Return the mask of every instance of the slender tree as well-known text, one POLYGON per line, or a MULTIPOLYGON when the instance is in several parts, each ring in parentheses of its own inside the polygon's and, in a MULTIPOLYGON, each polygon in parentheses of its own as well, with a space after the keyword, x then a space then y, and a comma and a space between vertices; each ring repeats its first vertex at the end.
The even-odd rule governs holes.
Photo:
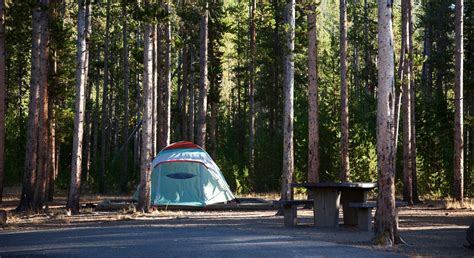
POLYGON ((350 170, 349 161, 349 121, 348 98, 347 75, 347 0, 340 0, 340 45, 341 89, 341 168, 340 177, 341 181, 349 181, 349 168, 350 170))
POLYGON ((195 83, 194 76, 194 50, 191 46, 190 51, 190 73, 189 78, 190 76, 189 91, 189 95, 188 116, 188 140, 194 142, 195 140, 195 88, 194 81, 195 83))
POLYGON ((288 29, 286 33, 286 39, 287 37, 284 65, 285 65, 284 94, 283 134, 283 167, 281 191, 281 200, 287 200, 292 198, 291 184, 293 179, 294 167, 294 154, 293 131, 294 108, 293 104, 294 100, 294 49, 295 27, 295 0, 290 0, 286 7, 286 21, 288 25, 288 29))
POLYGON ((199 96, 197 134, 197 144, 204 148, 206 147, 206 125, 207 107, 208 79, 208 15, 208 3, 206 2, 205 8, 200 21, 200 77, 199 86, 200 84, 199 96))
POLYGON ((85 98, 87 83, 87 70, 88 72, 87 54, 88 50, 86 41, 88 30, 87 32, 86 15, 87 11, 86 10, 90 8, 90 2, 87 0, 78 0, 77 47, 77 53, 76 58, 77 62, 76 71, 76 80, 75 109, 74 124, 73 147, 72 157, 71 178, 67 207, 73 214, 79 213, 80 204, 79 204, 82 164, 82 154, 83 132, 84 122, 85 104, 86 100, 85 98))
POLYGON ((394 135, 395 131, 394 110, 395 95, 394 86, 394 55, 393 42, 392 19, 392 0, 378 0, 378 66, 379 70, 378 75, 377 121, 377 156, 378 186, 379 190, 377 200, 377 205, 375 221, 375 243, 382 245, 391 245, 397 243, 398 239, 398 230, 396 221, 395 198, 395 139, 394 135))
POLYGON ((129 57, 128 40, 127 5, 127 1, 122 1, 122 18, 123 28, 122 32, 123 48, 123 53, 122 58, 124 78, 124 111, 125 109, 124 116, 123 133, 124 131, 123 140, 123 147, 124 145, 123 154, 123 165, 121 177, 121 191, 125 192, 127 187, 128 171, 128 157, 129 151, 128 149, 129 145, 128 141, 129 133, 129 95, 130 73, 129 57))
POLYGON ((5 101, 6 87, 6 81, 5 77, 6 73, 5 59, 6 57, 5 34, 5 13, 4 15, 5 5, 4 0, 0 0, 0 205, 2 204, 3 190, 3 184, 5 172, 5 113, 6 105, 5 101))
MULTIPOLYGON (((141 149, 140 182, 140 189, 139 194, 138 209, 148 213, 150 207, 151 199, 150 186, 151 168, 152 154, 151 150, 152 118, 151 110, 152 104, 152 84, 153 60, 152 49, 153 35, 152 31, 154 26, 150 24, 145 24, 144 49, 144 70, 143 93, 143 122, 141 149)), ((145 1, 145 8, 148 4, 148 1, 145 1)))
MULTIPOLYGON (((250 78, 249 79, 249 174, 251 178, 255 178, 255 149, 254 145, 255 139, 255 102, 254 97, 255 93, 255 72, 256 38, 255 18, 256 6, 256 0, 251 0, 250 11, 250 53, 249 74, 250 78)), ((255 189, 255 185, 251 186, 255 189)))
POLYGON ((308 75, 309 73, 308 82, 308 99, 309 103, 308 116, 308 131, 308 182, 319 182, 319 128, 319 115, 318 84, 318 72, 317 63, 318 59, 317 50, 316 14, 316 8, 314 4, 309 6, 307 18, 308 22, 308 75))
POLYGON ((110 39, 110 16, 111 0, 107 0, 106 13, 106 26, 105 31, 104 54, 104 66, 103 77, 104 75, 102 98, 102 106, 101 129, 101 150, 100 167, 98 175, 99 190, 100 194, 105 192, 105 177, 106 163, 107 141, 108 135, 107 131, 108 117, 108 109, 107 100, 109 96, 109 59, 110 55, 109 51, 110 39))
POLYGON ((463 44, 463 15, 464 11, 463 0, 456 0, 455 7, 455 117, 454 140, 454 196, 456 200, 462 203, 463 201, 463 193, 464 159, 463 116, 463 59, 464 55, 463 44))
POLYGON ((415 107, 415 85, 414 62, 414 53, 413 38, 414 30, 412 8, 413 10, 413 0, 410 0, 408 7, 408 14, 409 32, 408 36, 409 46, 409 70, 411 82, 410 83, 410 99, 411 129, 411 157, 410 155, 412 170, 412 197, 414 203, 419 203, 420 201, 418 193, 417 174, 417 151, 416 144, 415 107))
MULTIPOLYGON (((171 56, 171 45, 172 41, 171 22, 168 20, 165 24, 165 49, 164 76, 164 95, 163 104, 164 108, 163 117, 163 130, 162 134, 164 147, 170 145, 171 120, 171 67, 172 63, 171 56)), ((169 13, 170 9, 168 4, 167 9, 169 13)))
POLYGON ((411 75, 409 71, 410 67, 410 60, 411 58, 407 53, 410 48, 409 41, 409 19, 408 15, 410 0, 402 0, 401 6, 402 18, 401 26, 402 30, 402 43, 403 45, 402 50, 405 56, 404 60, 401 60, 401 66, 403 70, 401 81, 403 93, 402 94, 403 122, 403 199, 410 204, 413 204, 412 191, 412 143, 411 124, 413 123, 411 113, 411 103, 412 105, 411 96, 411 75))

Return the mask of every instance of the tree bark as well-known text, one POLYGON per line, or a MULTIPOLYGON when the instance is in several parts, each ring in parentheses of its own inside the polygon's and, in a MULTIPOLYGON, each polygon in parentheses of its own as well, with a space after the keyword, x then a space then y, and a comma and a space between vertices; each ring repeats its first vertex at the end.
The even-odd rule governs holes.
POLYGON ((456 0, 455 7, 455 104, 455 117, 454 140, 454 198, 462 204, 464 195, 463 183, 464 169, 464 142, 463 127, 464 123, 463 118, 463 61, 464 54, 463 45, 463 15, 464 11, 463 0, 456 0))
POLYGON ((80 207, 79 199, 80 195, 81 176, 82 166, 82 150, 83 138, 84 116, 86 99, 85 98, 87 83, 87 73, 88 69, 87 58, 87 54, 88 50, 87 45, 87 22, 86 22, 88 9, 90 8, 90 3, 86 0, 78 0, 78 22, 77 27, 78 31, 77 36, 77 52, 76 59, 77 64, 76 71, 75 110, 74 125, 73 146, 72 155, 71 178, 68 200, 66 208, 70 210, 72 214, 78 214, 80 207))
POLYGON ((200 80, 199 103, 197 131, 197 141, 196 143, 204 149, 206 148, 206 125, 207 105, 208 79, 208 15, 208 5, 206 1, 205 9, 200 21, 200 80))
POLYGON ((347 75, 347 0, 340 0, 340 52, 341 74, 341 163, 340 180, 344 182, 349 180, 349 171, 350 167, 349 162, 349 121, 348 98, 347 75))
POLYGON ((156 71, 159 75, 156 75, 154 84, 156 88, 155 92, 156 96, 156 100, 154 100, 155 105, 155 109, 156 115, 154 120, 154 124, 157 128, 154 128, 155 139, 156 143, 154 143, 157 147, 158 151, 165 147, 165 144, 163 135, 164 119, 163 121, 165 111, 164 102, 164 87, 165 79, 163 75, 164 74, 163 49, 162 38, 164 38, 162 28, 158 24, 156 31, 156 37, 154 37, 156 52, 156 71))
POLYGON ((390 246, 398 242, 398 230, 396 220, 395 197, 395 165, 394 122, 394 104, 395 100, 394 81, 394 55, 393 42, 392 19, 392 0, 378 0, 378 65, 379 69, 378 78, 377 122, 377 156, 378 186, 379 190, 377 200, 377 205, 375 221, 375 236, 374 243, 381 245, 386 245, 390 246))
POLYGON ((188 118, 188 140, 192 142, 195 142, 195 90, 196 92, 194 82, 195 82, 194 65, 194 48, 191 47, 190 52, 190 74, 189 93, 189 97, 188 118))
POLYGON ((181 115, 181 120, 182 138, 183 140, 188 138, 188 115, 187 111, 188 79, 188 54, 187 45, 185 44, 183 48, 183 73, 182 90, 181 111, 180 109, 181 115))
MULTIPOLYGON (((167 21, 165 24, 165 55, 164 70, 164 91, 163 98, 164 96, 163 103, 164 108, 163 117, 163 130, 162 134, 164 147, 168 146, 170 144, 171 118, 171 57, 171 42, 172 38, 171 31, 171 22, 167 21)), ((167 6, 168 12, 171 7, 167 6)))
POLYGON ((50 136, 49 139, 49 163, 48 170, 49 178, 48 183, 49 181, 48 192, 48 201, 51 202, 53 201, 54 192, 55 186, 55 182, 57 174, 57 169, 56 140, 56 121, 54 107, 55 106, 51 105, 49 119, 50 136))
POLYGON ((416 159, 417 155, 416 148, 416 144, 415 107, 415 86, 414 63, 413 59, 414 57, 413 34, 414 32, 412 8, 413 10, 413 0, 409 0, 408 13, 409 32, 408 36, 409 50, 409 70, 411 82, 410 83, 410 101, 411 129, 411 157, 410 155, 412 170, 412 198, 414 203, 419 203, 420 201, 418 193, 417 180, 417 166, 416 159))
POLYGON ((320 164, 319 155, 319 120, 318 79, 318 70, 317 66, 318 62, 317 47, 316 13, 316 7, 312 4, 309 8, 307 17, 308 23, 308 66, 309 70, 308 95, 309 106, 308 115, 309 113, 308 122, 308 130, 309 128, 308 137, 308 182, 319 182, 319 168, 320 164))
POLYGON ((123 143, 124 147, 123 152, 123 166, 121 176, 121 191, 122 193, 126 192, 127 188, 128 174, 128 159, 129 151, 128 149, 129 145, 128 141, 129 133, 129 91, 130 77, 129 54, 128 43, 127 18, 127 6, 126 1, 122 1, 122 11, 123 35, 122 33, 123 41, 123 57, 122 57, 124 77, 124 119, 123 130, 124 134, 123 138, 124 142, 123 143))
POLYGON ((256 177, 255 172, 255 142, 255 102, 254 98, 255 76, 256 63, 255 65, 256 45, 256 37, 255 18, 256 4, 256 0, 251 0, 250 21, 250 54, 249 77, 250 75, 249 82, 249 175, 253 182, 252 187, 254 191, 256 187, 254 181, 256 177))
POLYGON ((4 0, 0 0, 0 206, 2 205, 3 191, 3 183, 5 175, 5 121, 6 105, 5 101, 6 87, 6 70, 5 61, 6 57, 5 34, 5 5, 4 0))
POLYGON ((284 100, 285 102, 284 106, 283 125, 283 168, 281 192, 281 200, 287 200, 292 199, 292 191, 291 184, 293 179, 294 167, 294 154, 293 131, 293 126, 294 108, 293 104, 294 100, 294 49, 295 27, 295 0, 290 0, 286 7, 286 21, 288 25, 288 28, 286 36, 287 38, 284 64, 285 68, 284 100))
POLYGON ((401 24, 402 32, 402 44, 406 45, 402 48, 405 53, 405 60, 401 61, 404 76, 401 79, 402 89, 403 91, 402 96, 403 118, 403 199, 410 204, 413 204, 412 187, 412 140, 411 129, 412 125, 411 114, 411 75, 409 71, 411 57, 407 53, 410 48, 408 37, 409 37, 409 24, 408 9, 410 4, 410 0, 402 0, 401 4, 402 20, 401 24))
MULTIPOLYGON (((152 103, 152 80, 153 64, 152 59, 153 57, 152 52, 153 32, 152 34, 153 26, 149 24, 145 25, 144 48, 144 72, 143 95, 143 117, 142 119, 143 123, 142 134, 140 176, 140 189, 139 194, 138 209, 144 212, 149 212, 151 201, 150 191, 151 163, 152 159, 151 144, 152 125, 151 127, 152 117, 151 111, 152 103)), ((146 1, 144 5, 148 5, 146 1)))
POLYGON ((33 207, 34 188, 36 176, 36 171, 38 155, 38 132, 39 110, 39 80, 40 58, 40 49, 41 39, 40 35, 41 31, 41 11, 39 7, 33 9, 32 36, 31 70, 30 93, 27 127, 27 139, 25 157, 24 171, 23 176, 22 191, 19 204, 16 210, 21 211, 30 211, 33 207))
POLYGON ((38 82, 39 92, 39 100, 38 139, 38 153, 37 172, 35 186, 33 205, 33 209, 38 212, 41 211, 46 200, 46 190, 48 174, 47 163, 48 165, 48 116, 49 99, 48 88, 48 72, 49 50, 49 0, 40 0, 38 1, 41 14, 40 19, 41 27, 40 31, 39 60, 40 67, 38 76, 39 78, 38 82))

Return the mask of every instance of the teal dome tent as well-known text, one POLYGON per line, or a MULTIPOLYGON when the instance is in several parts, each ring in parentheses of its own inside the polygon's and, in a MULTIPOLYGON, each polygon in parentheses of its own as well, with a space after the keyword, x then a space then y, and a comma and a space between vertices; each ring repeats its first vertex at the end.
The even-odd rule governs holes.
MULTIPOLYGON (((151 204, 159 206, 187 206, 202 207, 213 204, 220 203, 225 203, 235 199, 228 185, 219 168, 206 151, 194 143, 182 141, 170 145, 163 149, 152 161, 151 190, 151 204)), ((133 199, 137 199, 138 190, 133 199)))

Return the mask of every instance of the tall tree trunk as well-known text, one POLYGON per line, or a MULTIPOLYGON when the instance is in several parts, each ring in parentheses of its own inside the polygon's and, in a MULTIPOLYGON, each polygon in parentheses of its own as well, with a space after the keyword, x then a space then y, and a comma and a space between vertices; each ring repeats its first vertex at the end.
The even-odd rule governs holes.
POLYGON ((55 116, 54 105, 51 105, 49 112, 50 112, 49 119, 49 127, 50 131, 49 144, 49 163, 48 170, 49 178, 48 183, 49 181, 48 192, 48 201, 51 202, 53 201, 54 192, 55 186, 55 182, 57 173, 57 169, 56 162, 57 164, 56 145, 56 120, 55 116))
MULTIPOLYGON (((85 165, 83 169, 85 175, 81 175, 87 180, 90 175, 91 154, 92 124, 91 122, 92 102, 91 96, 92 92, 92 87, 86 87, 86 98, 85 107, 86 111, 85 118, 85 137, 84 135, 85 146, 84 155, 85 165)), ((91 20, 92 17, 91 12, 90 0, 85 0, 89 2, 87 2, 85 17, 85 42, 87 50, 85 54, 85 82, 87 86, 89 79, 89 67, 91 66, 90 53, 90 38, 92 25, 91 20)))
POLYGON ((122 7, 123 39, 123 57, 122 57, 124 77, 124 118, 123 131, 124 133, 123 138, 124 142, 123 143, 124 147, 123 152, 123 166, 121 176, 121 192, 125 192, 127 190, 128 172, 128 159, 129 151, 128 149, 129 145, 128 141, 129 133, 129 91, 130 77, 129 54, 128 46, 127 15, 127 6, 126 1, 122 1, 122 7))
POLYGON ((208 5, 206 1, 205 9, 200 21, 200 83, 198 111, 197 138, 197 144, 205 149, 206 147, 206 126, 207 104, 208 78, 208 5))
MULTIPOLYGON (((165 52, 164 75, 164 94, 163 105, 164 109, 163 116, 163 132, 162 134, 164 147, 170 145, 171 117, 171 59, 171 22, 167 21, 165 24, 165 52)), ((170 6, 167 6, 168 11, 169 10, 170 6)))
POLYGON ((463 124, 464 126, 463 117, 463 60, 464 56, 463 43, 463 13, 464 11, 463 0, 456 0, 455 9, 455 117, 454 140, 454 198, 462 203, 464 195, 463 183, 464 169, 464 153, 463 124))
POLYGON ((180 109, 181 115, 181 119, 182 139, 184 140, 188 138, 188 115, 187 110, 188 80, 188 58, 187 45, 185 44, 183 48, 183 73, 182 90, 181 111, 180 109))
POLYGON ((308 137, 308 182, 319 182, 319 168, 320 164, 319 155, 319 121, 318 78, 318 73, 317 62, 318 62, 317 47, 316 12, 316 6, 311 5, 307 16, 308 24, 308 69, 309 67, 308 95, 309 107, 308 112, 309 116, 308 121, 308 130, 309 128, 308 137))
POLYGON ((341 163, 340 180, 344 182, 349 180, 349 168, 350 170, 349 161, 349 121, 348 98, 347 75, 347 0, 340 0, 340 52, 341 74, 341 163))
POLYGON ((192 46, 190 49, 190 73, 189 94, 189 98, 188 119, 188 140, 194 142, 195 142, 195 91, 195 87, 194 82, 195 84, 194 63, 194 49, 192 46))
POLYGON ((47 166, 48 162, 48 105, 49 97, 48 90, 48 73, 49 51, 49 0, 39 0, 41 12, 40 46, 39 61, 40 67, 38 77, 39 75, 39 107, 38 134, 38 155, 37 172, 35 186, 33 206, 34 210, 41 211, 46 200, 46 186, 48 175, 47 166))
POLYGON ((413 204, 412 191, 412 147, 411 122, 412 124, 411 115, 411 99, 410 101, 411 93, 411 74, 409 73, 411 57, 407 53, 410 47, 408 38, 409 34, 408 7, 409 9, 410 0, 402 0, 401 6, 402 18, 401 26, 402 30, 402 44, 406 45, 402 48, 405 53, 405 59, 402 63, 403 75, 404 75, 401 79, 402 89, 403 91, 402 96, 403 118, 403 199, 410 204, 413 204))
POLYGON ((16 210, 21 211, 29 211, 33 208, 34 188, 35 183, 38 154, 38 131, 39 109, 39 81, 40 65, 41 23, 41 18, 42 14, 39 6, 33 9, 32 36, 31 70, 30 94, 27 127, 27 139, 26 146, 24 170, 22 187, 22 191, 19 204, 16 210))
POLYGON ((409 70, 411 82, 410 83, 410 101, 411 129, 411 153, 410 160, 411 158, 412 194, 412 198, 414 203, 420 203, 418 192, 417 181, 417 175, 416 156, 417 158, 416 149, 416 145, 415 108, 415 86, 414 63, 413 59, 414 57, 413 34, 414 33, 413 18, 412 10, 413 8, 413 0, 409 0, 408 13, 409 32, 408 36, 409 50, 409 70))
POLYGON ((98 177, 99 193, 105 193, 105 177, 106 163, 107 141, 107 130, 108 118, 107 105, 108 101, 107 100, 109 96, 108 90, 109 76, 109 56, 110 58, 109 50, 110 38, 109 40, 110 28, 110 10, 111 0, 107 0, 106 15, 106 26, 104 48, 104 76, 102 100, 102 106, 101 129, 101 153, 99 174, 98 177))
MULTIPOLYGON (((95 94, 94 116, 93 121, 93 152, 93 168, 95 173, 99 172, 98 171, 99 160, 98 157, 98 150, 99 128, 99 116, 100 104, 99 100, 100 96, 100 82, 99 84, 100 76, 100 71, 98 67, 96 69, 95 94)), ((88 184, 89 182, 90 184, 89 178, 86 178, 88 184)))
POLYGON ((156 87, 154 90, 156 96, 156 100, 154 100, 155 105, 155 109, 156 115, 154 121, 155 128, 153 128, 155 136, 155 144, 157 149, 160 150, 165 147, 164 139, 163 134, 164 121, 163 121, 165 109, 163 104, 164 102, 164 87, 165 79, 163 75, 164 71, 164 65, 163 56, 164 52, 163 48, 162 39, 164 38, 163 31, 159 24, 156 29, 156 36, 154 40, 154 43, 156 51, 156 64, 155 71, 157 74, 155 80, 154 87, 156 87))
POLYGON ((85 98, 87 83, 87 73, 88 69, 87 58, 87 54, 88 50, 87 45, 87 14, 90 7, 90 2, 87 0, 78 0, 78 22, 77 26, 78 30, 77 39, 77 53, 76 57, 77 63, 76 71, 75 108, 73 144, 72 156, 71 179, 67 207, 73 214, 78 214, 80 206, 79 204, 82 164, 82 150, 83 136, 84 116, 86 100, 85 98))
MULTIPOLYGON (((143 95, 143 116, 142 120, 143 122, 142 133, 140 177, 140 185, 138 209, 147 212, 149 211, 151 202, 150 184, 152 155, 151 148, 151 143, 152 125, 151 127, 152 117, 151 111, 152 103, 152 82, 153 62, 152 45, 154 33, 152 34, 153 26, 149 24, 145 25, 144 48, 144 72, 143 95)), ((147 0, 144 4, 147 5, 147 0)))
POLYGON ((295 0, 290 0, 286 8, 286 21, 288 25, 286 50, 284 63, 285 67, 284 92, 284 102, 285 100, 283 119, 283 168, 281 192, 281 200, 287 200, 292 199, 292 191, 291 184, 293 179, 294 167, 294 154, 293 131, 293 126, 294 108, 293 104, 294 100, 294 49, 295 27, 295 0))
POLYGON ((379 70, 378 75, 377 127, 377 156, 378 186, 379 190, 377 200, 377 205, 375 221, 375 243, 381 245, 388 245, 390 246, 398 241, 398 226, 396 222, 395 195, 395 171, 394 116, 394 104, 395 100, 394 81, 394 55, 393 42, 392 19, 392 0, 378 0, 378 66, 379 70))
POLYGON ((5 173, 5 117, 6 105, 5 101, 6 87, 6 70, 5 61, 6 57, 5 34, 5 17, 4 13, 5 5, 4 0, 0 0, 0 207, 2 203, 3 191, 3 184, 5 173))
MULTIPOLYGON (((254 145, 255 139, 255 102, 254 98, 255 76, 255 71, 256 39, 255 17, 256 5, 256 0, 251 0, 250 21, 250 55, 249 76, 250 74, 249 83, 249 174, 253 182, 256 177, 255 172, 255 149, 254 145)), ((252 187, 255 191, 255 183, 253 183, 252 187)))

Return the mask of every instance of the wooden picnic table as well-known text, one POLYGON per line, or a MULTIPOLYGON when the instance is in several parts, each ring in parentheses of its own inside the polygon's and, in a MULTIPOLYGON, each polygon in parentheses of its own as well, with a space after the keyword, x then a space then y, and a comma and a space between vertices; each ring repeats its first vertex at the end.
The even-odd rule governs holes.
POLYGON ((357 208, 353 208, 349 207, 349 203, 363 202, 367 202, 368 197, 368 193, 376 187, 376 183, 366 182, 321 182, 319 183, 294 183, 290 186, 294 188, 302 187, 305 188, 309 191, 309 195, 314 201, 313 209, 314 213, 314 225, 322 227, 338 227, 339 223, 339 211, 341 204, 343 208, 344 225, 358 225, 358 215, 357 208))

